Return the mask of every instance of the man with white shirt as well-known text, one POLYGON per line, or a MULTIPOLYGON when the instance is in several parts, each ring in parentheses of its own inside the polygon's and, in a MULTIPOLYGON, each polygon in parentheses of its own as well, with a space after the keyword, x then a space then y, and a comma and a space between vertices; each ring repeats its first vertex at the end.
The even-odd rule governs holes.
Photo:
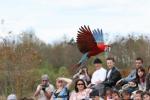
POLYGON ((106 68, 105 70, 102 66, 102 61, 98 58, 96 58, 93 63, 95 67, 95 69, 96 69, 92 75, 91 82, 91 84, 97 85, 97 84, 101 83, 105 80, 106 76, 106 71, 107 73, 106 68))

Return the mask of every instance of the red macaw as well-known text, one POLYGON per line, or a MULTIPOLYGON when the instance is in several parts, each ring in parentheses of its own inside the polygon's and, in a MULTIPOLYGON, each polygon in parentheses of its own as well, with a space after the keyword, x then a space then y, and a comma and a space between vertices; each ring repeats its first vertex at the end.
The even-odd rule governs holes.
POLYGON ((102 29, 100 31, 99 29, 91 31, 89 27, 90 26, 84 26, 86 25, 82 26, 81 25, 81 29, 80 27, 78 32, 77 39, 77 45, 81 53, 83 53, 83 55, 81 59, 78 63, 78 67, 79 66, 85 62, 89 58, 92 56, 94 56, 105 51, 109 46, 110 45, 106 45, 104 42, 103 34, 102 29))

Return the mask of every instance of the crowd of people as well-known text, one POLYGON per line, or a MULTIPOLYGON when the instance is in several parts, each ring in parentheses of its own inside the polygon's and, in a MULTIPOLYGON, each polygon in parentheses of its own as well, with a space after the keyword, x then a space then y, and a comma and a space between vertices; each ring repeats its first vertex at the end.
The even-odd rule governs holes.
MULTIPOLYGON (((121 74, 120 70, 118 68, 115 64, 115 59, 110 57, 106 59, 107 68, 105 69, 102 62, 99 58, 96 58, 93 63, 95 67, 95 71, 93 72, 91 78, 88 72, 88 68, 86 67, 81 68, 73 77, 72 79, 67 78, 63 77, 57 77, 55 87, 50 83, 48 75, 42 75, 41 79, 41 83, 38 85, 36 90, 34 94, 34 97, 38 100, 150 100, 150 66, 148 67, 149 68, 145 67, 144 68, 143 59, 139 57, 135 59, 135 63, 134 68, 128 75, 127 77, 122 77, 121 74), (72 89, 70 88, 72 84, 74 84, 74 88, 72 89)), ((15 99, 7 99, 10 100, 17 100, 15 99)))

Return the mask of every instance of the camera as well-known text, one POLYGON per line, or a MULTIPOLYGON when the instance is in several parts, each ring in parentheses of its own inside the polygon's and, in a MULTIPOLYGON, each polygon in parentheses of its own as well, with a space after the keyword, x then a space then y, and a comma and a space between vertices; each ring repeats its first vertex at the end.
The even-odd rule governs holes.
POLYGON ((45 93, 46 90, 46 87, 50 86, 46 84, 47 85, 42 85, 42 89, 45 93))

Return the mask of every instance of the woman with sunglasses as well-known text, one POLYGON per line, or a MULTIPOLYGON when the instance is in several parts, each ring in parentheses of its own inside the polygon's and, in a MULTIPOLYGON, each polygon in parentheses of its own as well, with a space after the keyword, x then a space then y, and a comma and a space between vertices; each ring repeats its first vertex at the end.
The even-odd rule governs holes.
POLYGON ((84 100, 89 99, 89 95, 92 91, 92 89, 86 87, 86 84, 84 80, 82 79, 78 79, 75 83, 75 91, 72 92, 70 98, 70 100, 84 100))
POLYGON ((57 78, 56 81, 56 89, 53 94, 51 98, 51 100, 69 100, 69 90, 68 90, 72 82, 72 80, 68 78, 64 78, 60 77, 61 78, 57 78))

